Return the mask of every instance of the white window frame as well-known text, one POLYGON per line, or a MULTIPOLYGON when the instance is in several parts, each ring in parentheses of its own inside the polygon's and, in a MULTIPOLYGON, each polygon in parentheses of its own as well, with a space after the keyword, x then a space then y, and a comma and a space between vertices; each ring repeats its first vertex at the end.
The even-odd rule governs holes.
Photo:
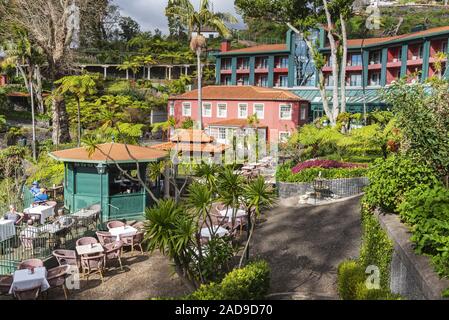
POLYGON ((256 106, 262 106, 262 117, 257 116, 257 119, 261 120, 264 119, 264 115, 265 107, 264 103, 254 103, 253 106, 253 115, 258 113, 256 111, 256 106))
POLYGON ((174 116, 175 114, 175 108, 174 103, 172 100, 169 104, 169 116, 174 116))
POLYGON ((218 139, 221 140, 226 140, 227 138, 227 128, 223 127, 219 127, 218 130, 218 139), (223 139, 221 136, 222 132, 224 129, 224 135, 225 135, 223 139))
POLYGON ((217 103, 217 118, 227 118, 227 103, 217 103), (224 106, 225 108, 225 115, 220 115, 220 106, 224 106))
POLYGON ((300 104, 300 120, 306 120, 307 118, 308 105, 306 104, 300 104))
POLYGON ((291 132, 287 131, 279 131, 279 142, 282 143, 287 142, 291 135, 291 132), (285 141, 282 140, 282 136, 283 134, 287 134, 287 140, 285 141))
POLYGON ((192 104, 189 102, 183 102, 182 105, 182 116, 185 117, 191 117, 192 115, 192 104), (188 105, 190 112, 189 110, 189 114, 186 114, 185 106, 186 108, 188 105))
POLYGON ((206 103, 203 103, 202 112, 202 116, 207 118, 211 118, 212 116, 212 103, 208 102, 204 102, 206 103), (205 106, 209 106, 210 113, 208 116, 205 112, 206 109, 205 106))
POLYGON ((241 119, 247 119, 248 117, 248 104, 246 103, 239 103, 238 106, 238 118, 241 119), (241 115, 241 107, 245 107, 246 108, 246 112, 244 116, 241 115))
POLYGON ((279 107, 279 119, 282 120, 292 120, 292 113, 293 109, 291 104, 280 104, 279 107), (282 107, 289 107, 290 109, 290 116, 287 118, 283 118, 282 115, 282 107))

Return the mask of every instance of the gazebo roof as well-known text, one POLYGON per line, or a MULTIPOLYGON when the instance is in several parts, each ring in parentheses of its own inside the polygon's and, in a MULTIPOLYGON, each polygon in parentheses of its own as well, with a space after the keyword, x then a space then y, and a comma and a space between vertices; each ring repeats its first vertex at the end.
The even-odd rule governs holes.
POLYGON ((57 151, 50 153, 51 157, 59 161, 67 162, 90 163, 132 163, 139 162, 143 163, 148 162, 154 162, 168 157, 167 152, 146 147, 116 143, 98 144, 94 151, 90 156, 86 147, 82 147, 57 151))
POLYGON ((183 152, 193 152, 214 153, 212 154, 218 153, 222 153, 230 147, 224 144, 201 143, 183 143, 169 142, 160 144, 150 147, 156 150, 176 151, 183 152))
POLYGON ((209 143, 213 142, 214 138, 210 136, 205 133, 201 130, 193 129, 177 129, 174 136, 170 138, 171 143, 172 142, 191 143, 209 143))

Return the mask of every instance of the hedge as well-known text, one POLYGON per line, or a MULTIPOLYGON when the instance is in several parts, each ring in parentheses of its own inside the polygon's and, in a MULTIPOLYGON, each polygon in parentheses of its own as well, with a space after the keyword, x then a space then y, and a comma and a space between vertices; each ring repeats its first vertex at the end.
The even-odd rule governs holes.
POLYGON ((202 285, 199 289, 186 297, 187 300, 257 300, 264 299, 268 292, 270 284, 270 269, 267 262, 263 261, 259 261, 248 264, 246 267, 239 269, 235 269, 226 275, 224 279, 219 283, 211 283, 206 285, 202 285))
POLYGON ((361 177, 366 176, 367 170, 366 168, 335 168, 331 169, 317 168, 311 168, 305 169, 297 173, 293 173, 291 168, 288 164, 286 165, 279 166, 276 173, 276 177, 279 182, 289 182, 293 183, 306 182, 312 182, 319 177, 326 179, 333 179, 350 178, 361 177))

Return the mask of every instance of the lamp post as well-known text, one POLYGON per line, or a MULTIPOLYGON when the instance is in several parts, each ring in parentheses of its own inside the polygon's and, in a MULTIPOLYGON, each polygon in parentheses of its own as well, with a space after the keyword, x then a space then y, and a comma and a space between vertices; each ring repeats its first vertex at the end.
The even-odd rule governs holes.
POLYGON ((100 162, 96 167, 97 171, 100 176, 100 199, 101 217, 101 223, 103 223, 103 184, 102 179, 103 181, 103 175, 105 174, 107 166, 104 163, 100 162))

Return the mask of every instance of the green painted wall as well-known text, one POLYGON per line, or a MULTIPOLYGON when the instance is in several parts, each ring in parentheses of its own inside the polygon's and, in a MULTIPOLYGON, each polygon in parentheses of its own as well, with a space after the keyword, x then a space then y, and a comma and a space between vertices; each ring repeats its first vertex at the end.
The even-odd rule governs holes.
POLYGON ((268 87, 273 87, 274 85, 274 69, 275 59, 274 55, 270 55, 268 58, 268 87))
POLYGON ((249 77, 249 85, 255 85, 255 61, 256 57, 254 56, 250 56, 249 61, 250 72, 249 77))
POLYGON ((382 49, 381 58, 382 67, 381 72, 381 86, 385 86, 386 84, 387 74, 387 70, 388 52, 388 48, 386 47, 382 49))
POLYGON ((221 58, 217 58, 216 61, 216 71, 215 69, 216 77, 216 84, 219 85, 221 84, 221 58))
POLYGON ((429 73, 429 69, 430 49, 430 42, 429 40, 425 40, 423 46, 423 58, 422 73, 421 82, 424 82, 428 77, 429 73))
POLYGON ((232 60, 232 64, 231 62, 232 67, 232 71, 231 82, 232 85, 236 85, 237 83, 237 57, 233 57, 232 60))
POLYGON ((407 70, 408 52, 408 44, 406 43, 402 45, 401 60, 401 77, 403 77, 407 75, 407 70))

